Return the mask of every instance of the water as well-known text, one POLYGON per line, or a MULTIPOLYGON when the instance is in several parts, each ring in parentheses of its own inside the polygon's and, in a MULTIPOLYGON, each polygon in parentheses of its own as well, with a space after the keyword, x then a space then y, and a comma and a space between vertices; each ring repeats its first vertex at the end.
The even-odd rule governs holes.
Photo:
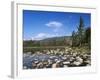
POLYGON ((54 60, 55 59, 60 60, 61 58, 62 57, 51 55, 45 54, 41 53, 43 54, 35 54, 31 55, 29 54, 24 54, 23 59, 23 66, 27 66, 28 68, 32 68, 32 62, 36 62, 37 61, 38 62, 43 61, 54 60))
MULTIPOLYGON (((58 54, 60 55, 50 54, 46 54, 42 53, 38 54, 33 53, 35 54, 26 53, 26 55, 24 52, 23 57, 23 68, 26 69, 33 69, 32 63, 34 63, 36 65, 42 64, 40 65, 43 69, 43 67, 48 66, 49 66, 52 68, 52 65, 51 67, 50 64, 51 62, 53 66, 54 62, 55 63, 59 62, 60 65, 62 65, 62 67, 66 66, 64 67, 69 66, 77 66, 79 65, 75 64, 76 63, 82 64, 78 66, 80 66, 83 65, 84 66, 91 64, 89 63, 84 63, 84 62, 87 61, 90 62, 88 61, 92 62, 89 60, 90 58, 85 59, 87 60, 83 59, 85 58, 83 54, 83 58, 81 58, 79 54, 79 56, 72 56, 72 54, 68 55, 64 55, 58 54), (85 60, 85 61, 84 60, 83 63, 79 63, 81 62, 76 58, 79 57, 80 59, 85 60), (45 66, 41 65, 45 62, 49 63, 45 65, 45 66)), ((37 69, 37 66, 36 67, 37 69)))

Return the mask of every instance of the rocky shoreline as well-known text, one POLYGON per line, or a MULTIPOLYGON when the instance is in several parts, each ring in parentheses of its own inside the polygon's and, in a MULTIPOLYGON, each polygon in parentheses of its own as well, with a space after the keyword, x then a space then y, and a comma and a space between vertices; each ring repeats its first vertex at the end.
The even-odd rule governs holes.
POLYGON ((86 52, 82 51, 84 52, 80 51, 82 52, 72 51, 72 49, 70 48, 66 49, 53 49, 49 50, 35 51, 34 53, 30 52, 24 53, 23 56, 23 69, 36 69, 51 68, 58 68, 73 67, 88 66, 92 65, 91 64, 91 53, 86 52))

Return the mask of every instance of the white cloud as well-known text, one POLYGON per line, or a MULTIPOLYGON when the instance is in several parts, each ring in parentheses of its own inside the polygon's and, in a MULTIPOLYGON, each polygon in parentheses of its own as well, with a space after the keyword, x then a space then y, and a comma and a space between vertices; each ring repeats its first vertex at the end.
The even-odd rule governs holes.
POLYGON ((56 21, 53 21, 49 22, 46 24, 45 25, 51 28, 53 28, 54 33, 55 32, 58 32, 63 25, 61 22, 56 21))
POLYGON ((55 37, 59 35, 57 34, 53 35, 45 33, 40 33, 35 36, 31 38, 33 39, 31 40, 41 40, 46 38, 55 37))
POLYGON ((54 28, 58 28, 62 27, 63 24, 59 22, 55 21, 52 21, 48 23, 47 22, 46 26, 54 28))

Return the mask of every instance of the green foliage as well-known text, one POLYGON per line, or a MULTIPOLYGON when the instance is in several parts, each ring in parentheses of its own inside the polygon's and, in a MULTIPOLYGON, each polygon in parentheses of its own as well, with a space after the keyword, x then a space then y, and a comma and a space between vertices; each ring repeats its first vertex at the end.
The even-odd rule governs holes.
POLYGON ((41 40, 35 40, 23 41, 23 47, 37 47, 50 46, 70 46, 71 44, 71 37, 69 36, 61 36, 63 37, 58 37, 48 38, 41 40))
POLYGON ((92 28, 89 27, 85 29, 84 22, 84 21, 81 16, 80 19, 78 29, 75 33, 75 31, 72 32, 72 47, 73 47, 77 46, 75 47, 81 46, 79 47, 83 46, 87 46, 90 47, 91 43, 90 45, 91 39, 90 35, 91 37, 91 33, 90 29, 92 28))

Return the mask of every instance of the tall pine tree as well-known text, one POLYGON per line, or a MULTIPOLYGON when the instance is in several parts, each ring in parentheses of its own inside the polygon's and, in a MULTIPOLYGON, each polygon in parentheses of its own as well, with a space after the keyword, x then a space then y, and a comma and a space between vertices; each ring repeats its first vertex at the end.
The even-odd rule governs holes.
POLYGON ((84 26, 84 22, 81 16, 80 15, 80 20, 78 30, 78 36, 79 46, 82 46, 82 44, 84 41, 84 35, 85 31, 84 26))
POLYGON ((83 42, 84 44, 84 39, 85 31, 83 18, 80 16, 78 29, 77 32, 74 32, 73 30, 72 35, 72 46, 82 46, 83 42))

